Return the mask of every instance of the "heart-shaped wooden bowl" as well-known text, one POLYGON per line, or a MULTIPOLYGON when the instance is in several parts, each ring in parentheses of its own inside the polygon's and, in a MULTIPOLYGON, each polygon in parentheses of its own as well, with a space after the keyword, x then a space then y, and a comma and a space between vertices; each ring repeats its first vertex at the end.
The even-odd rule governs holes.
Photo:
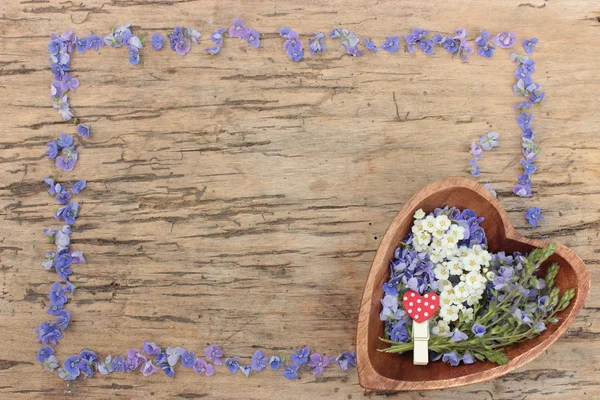
POLYGON ((357 334, 357 358, 359 381, 362 387, 373 390, 396 391, 440 389, 471 384, 502 376, 525 364, 541 354, 565 332, 583 306, 591 285, 589 274, 582 259, 569 249, 558 244, 555 254, 542 265, 542 272, 552 260, 558 262, 561 268, 554 284, 562 290, 575 287, 575 295, 568 308, 558 314, 559 323, 549 324, 546 331, 536 338, 507 348, 509 363, 499 366, 490 362, 482 362, 454 367, 442 362, 433 362, 426 366, 413 366, 412 353, 398 355, 377 351, 389 346, 378 339, 383 336, 383 324, 379 318, 383 294, 382 284, 389 279, 389 264, 396 247, 409 231, 415 211, 421 208, 428 214, 438 207, 453 206, 461 209, 470 208, 485 219, 482 224, 488 239, 488 246, 491 251, 528 252, 535 248, 545 247, 549 242, 524 237, 513 228, 503 207, 487 188, 471 180, 458 177, 449 177, 427 186, 410 199, 399 212, 382 238, 366 282, 359 315, 357 334))

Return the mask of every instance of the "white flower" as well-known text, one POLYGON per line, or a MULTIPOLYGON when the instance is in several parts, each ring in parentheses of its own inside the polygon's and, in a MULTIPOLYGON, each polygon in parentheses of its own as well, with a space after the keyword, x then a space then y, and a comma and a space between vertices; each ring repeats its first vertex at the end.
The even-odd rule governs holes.
POLYGON ((416 221, 415 221, 411 229, 411 230, 413 233, 413 234, 417 235, 422 233, 426 231, 425 230, 422 221, 418 220, 416 221))
POLYGON ((429 232, 433 232, 435 229, 436 228, 435 217, 432 216, 434 215, 428 215, 424 220, 424 228, 429 232))
POLYGON ((449 269, 450 274, 453 275, 461 275, 463 271, 462 272, 462 267, 460 259, 455 257, 449 260, 447 265, 449 269))
POLYGON ((465 229, 461 226, 456 224, 452 224, 450 228, 449 233, 450 236, 458 240, 460 240, 464 239, 464 233, 465 229))
POLYGON ((440 228, 433 230, 433 235, 435 238, 442 239, 445 237, 446 233, 443 229, 438 229, 440 228))
POLYGON ((486 278, 488 281, 492 281, 496 278, 496 274, 492 271, 488 271, 486 274, 486 278))
POLYGON ((457 299, 462 302, 466 300, 469 295, 470 291, 466 284, 466 283, 461 281, 461 282, 457 284, 454 288, 454 292, 457 299))
POLYGON ((469 254, 469 250, 466 246, 462 246, 460 247, 459 248, 459 253, 460 257, 464 258, 465 257, 469 254))
POLYGON ((450 332, 450 328, 448 324, 442 320, 441 320, 432 328, 432 333, 437 336, 447 336, 450 332))
POLYGON ((466 285, 470 287, 470 291, 473 292, 473 290, 480 290, 484 283, 484 279, 482 275, 477 271, 470 271, 466 276, 466 280, 465 278, 466 285))
POLYGON ((434 268, 434 272, 436 279, 441 280, 447 280, 449 277, 449 271, 447 267, 441 264, 439 264, 434 268))
POLYGON ((462 314, 465 318, 465 321, 468 322, 472 321, 474 317, 474 312, 473 308, 466 308, 462 310, 462 314))
POLYGON ((475 253, 471 253, 462 259, 462 265, 465 270, 468 271, 478 270, 480 266, 480 262, 479 257, 474 254, 475 253))
POLYGON ((451 311, 450 317, 450 321, 455 321, 458 319, 460 308, 456 305, 454 305, 450 307, 451 311))
POLYGON ((451 222, 449 218, 445 215, 439 215, 439 216, 435 218, 435 224, 437 229, 441 229, 445 231, 449 228, 450 228, 451 222))
POLYGON ((442 319, 447 322, 448 322, 452 321, 453 313, 453 311, 451 307, 449 305, 448 307, 442 306, 441 308, 440 306, 439 314, 442 319))
POLYGON ((467 304, 470 306, 472 306, 478 303, 481 299, 481 294, 472 294, 467 297, 467 304))
POLYGON ((415 212, 414 217, 415 220, 422 220, 425 216, 424 210, 420 209, 415 212))

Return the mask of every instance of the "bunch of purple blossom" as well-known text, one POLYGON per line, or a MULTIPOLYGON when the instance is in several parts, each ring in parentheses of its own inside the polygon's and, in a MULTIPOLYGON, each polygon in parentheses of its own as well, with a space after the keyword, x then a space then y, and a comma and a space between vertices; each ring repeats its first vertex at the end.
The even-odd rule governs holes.
POLYGON ((479 159, 483 158, 483 150, 490 151, 494 148, 498 146, 498 142, 499 134, 495 132, 489 132, 480 138, 479 143, 472 141, 470 153, 473 157, 468 164, 467 171, 471 173, 475 177, 480 176, 480 171, 478 163, 479 159))
POLYGON ((169 35, 169 41, 171 49, 175 51, 178 54, 182 56, 186 54, 190 51, 192 43, 197 45, 198 40, 201 36, 200 32, 192 28, 185 28, 177 25, 169 35))
POLYGON ((59 113, 64 120, 68 120, 73 119, 74 115, 70 108, 67 93, 69 90, 73 91, 79 86, 79 82, 77 78, 73 78, 70 73, 70 55, 76 45, 77 38, 72 31, 67 31, 60 35, 52 34, 48 47, 48 55, 51 65, 51 70, 54 76, 54 80, 51 85, 50 90, 50 97, 53 102, 53 107, 57 109, 59 113))
POLYGON ((232 25, 228 31, 229 37, 234 38, 234 37, 239 39, 246 40, 248 44, 254 48, 258 48, 260 45, 260 33, 255 29, 250 28, 243 23, 243 20, 239 18, 235 18, 232 25))
POLYGON ((475 44, 479 47, 478 54, 483 57, 490 58, 494 55, 495 49, 493 45, 489 43, 490 33, 482 29, 479 36, 475 40, 475 44))
POLYGON ((129 62, 133 65, 137 65, 140 61, 140 51, 143 47, 143 38, 137 35, 134 35, 130 27, 131 27, 130 23, 113 29, 111 33, 104 38, 104 43, 109 46, 114 48, 118 48, 123 46, 127 48, 129 52, 129 62))
POLYGON ((205 50, 208 54, 213 55, 215 55, 219 53, 223 45, 224 41, 224 34, 227 30, 226 28, 222 28, 215 31, 211 34, 211 41, 215 44, 213 47, 207 48, 205 50))
POLYGON ((339 38, 340 42, 345 48, 347 54, 354 56, 361 56, 365 53, 358 50, 358 45, 360 41, 357 36, 354 32, 350 32, 346 29, 342 29, 341 32, 336 26, 330 33, 330 38, 339 38))
POLYGON ((73 137, 62 132, 59 139, 47 143, 48 148, 45 153, 48 159, 54 159, 57 167, 65 171, 72 171, 78 158, 78 153, 76 147, 73 143, 73 137))
MULTIPOLYGON (((448 37, 437 34, 433 36, 433 43, 440 45, 443 48, 450 54, 454 55, 458 54, 462 61, 467 62, 468 56, 474 53, 473 49, 466 40, 466 37, 468 33, 466 29, 461 28, 457 28, 453 37, 448 37)), ((433 54, 433 49, 429 49, 429 44, 420 44, 426 41, 422 40, 419 43, 421 47, 426 54, 433 54)))
MULTIPOLYGON (((407 50, 411 53, 416 53, 416 46, 418 45, 421 50, 426 54, 430 55, 433 54, 434 44, 436 44, 432 40, 427 38, 426 35, 431 31, 417 28, 412 30, 411 34, 407 35, 404 37, 407 44, 407 50)), ((437 37, 440 35, 436 35, 436 39, 437 37)))
POLYGON ((303 59, 304 53, 303 42, 299 40, 299 34, 287 27, 282 27, 279 31, 280 36, 286 39, 284 46, 284 50, 286 50, 288 57, 295 62, 298 62, 303 59))

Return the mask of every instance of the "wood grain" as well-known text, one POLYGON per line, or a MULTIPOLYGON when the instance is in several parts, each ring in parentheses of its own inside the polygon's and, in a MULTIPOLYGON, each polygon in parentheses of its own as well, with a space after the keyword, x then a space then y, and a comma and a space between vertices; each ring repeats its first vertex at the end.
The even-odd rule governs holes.
MULTIPOLYGON (((423 186, 445 176, 460 174, 468 163, 468 142, 491 130, 501 133, 501 146, 483 158, 481 182, 492 183, 517 230, 530 237, 550 238, 573 249, 587 263, 593 281, 600 278, 600 149, 598 104, 600 7, 596 1, 506 1, 500 2, 428 1, 347 1, 311 2, 249 1, 6 0, 0 3, 0 91, 5 99, 0 126, 0 208, 4 217, 0 239, 0 397, 9 399, 118 398, 304 399, 380 397, 384 394, 360 389, 355 373, 344 374, 331 367, 321 378, 306 374, 295 384, 269 372, 246 379, 220 372, 209 380, 183 370, 173 381, 160 374, 153 378, 124 374, 75 382, 68 386, 35 363, 36 342, 33 328, 46 318, 47 293, 54 276, 39 265, 50 247, 42 236, 44 226, 58 226, 51 216, 56 204, 39 181, 53 173, 61 180, 86 178, 90 187, 79 196, 83 215, 74 227, 74 248, 84 251, 89 263, 76 268, 74 279, 79 289, 70 307, 74 321, 57 350, 61 358, 85 347, 115 354, 140 345, 143 339, 200 350, 209 342, 220 343, 230 353, 249 357, 258 346, 274 353, 305 345, 330 355, 354 347, 361 291, 381 236, 400 207, 423 186), (286 59, 277 30, 285 24, 304 34, 340 25, 381 43, 387 34, 403 35, 416 26, 450 34, 457 26, 468 28, 471 40, 479 29, 516 31, 520 38, 539 36, 536 79, 548 92, 548 100, 535 114, 534 126, 542 150, 532 199, 523 200, 509 194, 519 171, 520 132, 514 121, 513 67, 505 50, 490 60, 474 56, 467 65, 439 51, 433 56, 382 53, 358 58, 346 57, 338 43, 326 39, 327 53, 295 64, 286 59), (73 173, 59 173, 43 155, 45 143, 75 128, 60 121, 47 96, 51 77, 45 55, 50 32, 107 33, 109 27, 130 22, 138 33, 166 32, 176 25, 193 26, 204 34, 202 42, 183 58, 168 50, 143 53, 143 65, 130 67, 124 49, 73 55, 73 70, 83 83, 71 99, 77 115, 92 127, 92 136, 80 146, 80 159, 73 173), (255 51, 238 41, 226 41, 222 54, 212 58, 202 53, 210 33, 239 16, 263 33, 263 47, 255 51), (522 214, 530 205, 542 207, 546 219, 539 229, 528 228, 522 214)), ((450 390, 398 395, 404 399, 594 399, 600 397, 598 373, 600 342, 600 292, 595 288, 571 329, 541 357, 515 372, 490 382, 450 390)))
POLYGON ((508 363, 499 366, 491 362, 478 362, 468 366, 453 367, 446 363, 433 363, 421 366, 414 365, 411 354, 390 354, 379 351, 389 346, 379 339, 384 336, 383 325, 379 317, 381 310, 381 299, 385 294, 382 287, 389 278, 389 266, 395 250, 410 231, 415 212, 420 209, 430 214, 437 208, 449 205, 462 209, 470 209, 484 218, 482 226, 485 231, 490 251, 512 253, 516 251, 526 254, 537 248, 547 247, 548 242, 540 239, 528 239, 515 230, 500 202, 482 185, 471 180, 459 177, 448 177, 428 185, 410 198, 393 220, 382 238, 366 282, 360 310, 357 331, 357 356, 359 383, 366 388, 376 390, 423 390, 444 389, 478 383, 505 375, 533 360, 547 350, 571 325, 583 307, 590 290, 590 277, 583 260, 569 249, 559 244, 552 256, 541 265, 540 272, 542 277, 551 263, 556 262, 560 267, 555 286, 561 290, 560 295, 569 289, 575 289, 575 295, 568 307, 557 315, 559 321, 555 324, 549 324, 547 329, 537 337, 506 348, 508 363))

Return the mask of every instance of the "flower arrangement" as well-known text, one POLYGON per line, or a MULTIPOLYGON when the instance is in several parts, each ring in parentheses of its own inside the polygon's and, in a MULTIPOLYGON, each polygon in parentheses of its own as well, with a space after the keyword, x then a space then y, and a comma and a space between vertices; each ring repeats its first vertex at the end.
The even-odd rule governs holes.
POLYGON ((554 253, 555 245, 551 244, 544 248, 534 250, 528 254, 499 252, 493 253, 488 250, 485 232, 481 225, 483 218, 476 215, 472 210, 443 207, 427 215, 420 209, 416 211, 411 231, 399 245, 390 264, 390 279, 383 284, 384 295, 380 317, 384 324, 385 342, 391 345, 382 351, 393 353, 402 353, 413 350, 412 327, 408 323, 411 318, 399 305, 406 292, 413 291, 422 294, 429 292, 439 293, 440 312, 431 318, 429 348, 433 361, 441 360, 455 366, 488 360, 500 365, 508 362, 504 347, 536 337, 546 329, 546 324, 558 322, 556 314, 565 309, 574 296, 574 289, 568 289, 559 297, 559 288, 553 286, 560 267, 557 263, 551 263, 542 279, 539 266, 554 253))

